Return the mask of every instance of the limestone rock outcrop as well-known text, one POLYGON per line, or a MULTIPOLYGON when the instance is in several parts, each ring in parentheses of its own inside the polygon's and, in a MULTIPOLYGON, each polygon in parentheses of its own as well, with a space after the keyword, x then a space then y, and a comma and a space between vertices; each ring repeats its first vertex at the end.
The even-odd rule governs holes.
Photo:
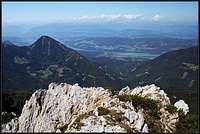
POLYGON ((149 98, 156 101, 159 105, 160 119, 161 126, 164 132, 172 132, 175 128, 175 124, 178 120, 178 113, 172 114, 165 110, 165 106, 170 104, 170 101, 165 92, 158 87, 153 84, 142 87, 138 87, 131 89, 128 87, 124 88, 116 95, 114 95, 108 90, 101 87, 93 87, 87 88, 78 86, 78 84, 72 85, 64 83, 59 84, 51 83, 47 90, 43 89, 38 90, 33 93, 30 100, 26 101, 21 114, 19 118, 15 118, 11 120, 11 122, 2 125, 2 132, 149 132, 150 129, 145 119, 145 110, 141 108, 134 107, 132 103, 128 101, 127 102, 121 101, 118 97, 118 95, 124 95, 122 94, 132 95, 136 95, 149 98))

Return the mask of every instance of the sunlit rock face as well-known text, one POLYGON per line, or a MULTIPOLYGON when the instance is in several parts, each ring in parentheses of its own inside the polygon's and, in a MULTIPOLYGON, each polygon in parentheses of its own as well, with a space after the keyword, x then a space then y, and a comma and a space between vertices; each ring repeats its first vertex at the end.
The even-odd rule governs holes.
POLYGON ((178 101, 174 104, 175 108, 176 106, 178 110, 181 109, 183 110, 184 114, 187 114, 189 111, 188 103, 187 105, 184 101, 185 100, 180 100, 178 101))
POLYGON ((154 85, 156 84, 150 84, 152 85, 148 85, 141 87, 137 87, 131 90, 130 89, 129 87, 126 87, 122 89, 119 93, 120 94, 125 94, 138 95, 144 97, 145 97, 145 96, 154 100, 156 100, 163 104, 164 105, 170 104, 170 102, 169 98, 168 98, 166 93, 162 90, 159 89, 161 88, 154 85))
POLYGON ((159 111, 161 112, 160 119, 161 125, 164 132, 172 132, 175 128, 175 124, 177 121, 178 113, 172 114, 165 110, 166 105, 170 104, 169 98, 167 96, 165 92, 158 87, 154 85, 149 85, 142 87, 138 87, 131 89, 128 87, 124 88, 116 95, 112 95, 110 91, 101 87, 91 87, 87 88, 78 86, 78 84, 72 85, 64 83, 59 84, 51 83, 47 90, 43 89, 37 90, 25 104, 22 111, 21 116, 12 120, 8 123, 2 125, 2 131, 5 132, 142 132, 146 133, 149 132, 149 127, 145 120, 144 116, 145 110, 141 108, 136 110, 130 101, 126 102, 119 100, 118 95, 124 95, 122 94, 133 95, 137 95, 155 100, 159 103, 159 111))

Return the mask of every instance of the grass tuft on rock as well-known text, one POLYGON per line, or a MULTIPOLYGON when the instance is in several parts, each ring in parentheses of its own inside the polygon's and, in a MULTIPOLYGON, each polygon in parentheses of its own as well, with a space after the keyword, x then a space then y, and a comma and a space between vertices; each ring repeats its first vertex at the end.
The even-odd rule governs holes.
POLYGON ((175 114, 177 112, 177 108, 173 105, 166 105, 165 111, 166 110, 171 114, 175 114))

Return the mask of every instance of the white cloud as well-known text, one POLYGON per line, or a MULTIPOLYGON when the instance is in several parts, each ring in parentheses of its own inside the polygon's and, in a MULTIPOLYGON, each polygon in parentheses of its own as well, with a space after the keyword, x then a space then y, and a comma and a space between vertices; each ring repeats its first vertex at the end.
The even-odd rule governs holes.
POLYGON ((154 16, 153 15, 152 20, 156 22, 160 21, 162 17, 161 16, 157 14, 157 15, 154 16))
POLYGON ((139 19, 143 16, 139 14, 134 15, 132 14, 128 14, 120 15, 122 14, 113 15, 109 15, 101 14, 103 15, 95 16, 86 16, 74 17, 70 19, 76 20, 91 21, 95 20, 108 21, 131 21, 139 19))

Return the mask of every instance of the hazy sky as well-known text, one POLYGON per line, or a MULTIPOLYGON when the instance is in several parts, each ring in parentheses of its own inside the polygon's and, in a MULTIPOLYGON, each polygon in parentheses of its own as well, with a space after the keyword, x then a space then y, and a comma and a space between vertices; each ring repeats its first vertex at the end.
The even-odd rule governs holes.
POLYGON ((129 21, 153 21, 158 23, 161 22, 166 22, 170 21, 183 23, 186 22, 197 24, 198 16, 198 2, 2 2, 2 14, 3 24, 8 24, 39 23, 52 23, 56 22, 79 21, 129 21))

